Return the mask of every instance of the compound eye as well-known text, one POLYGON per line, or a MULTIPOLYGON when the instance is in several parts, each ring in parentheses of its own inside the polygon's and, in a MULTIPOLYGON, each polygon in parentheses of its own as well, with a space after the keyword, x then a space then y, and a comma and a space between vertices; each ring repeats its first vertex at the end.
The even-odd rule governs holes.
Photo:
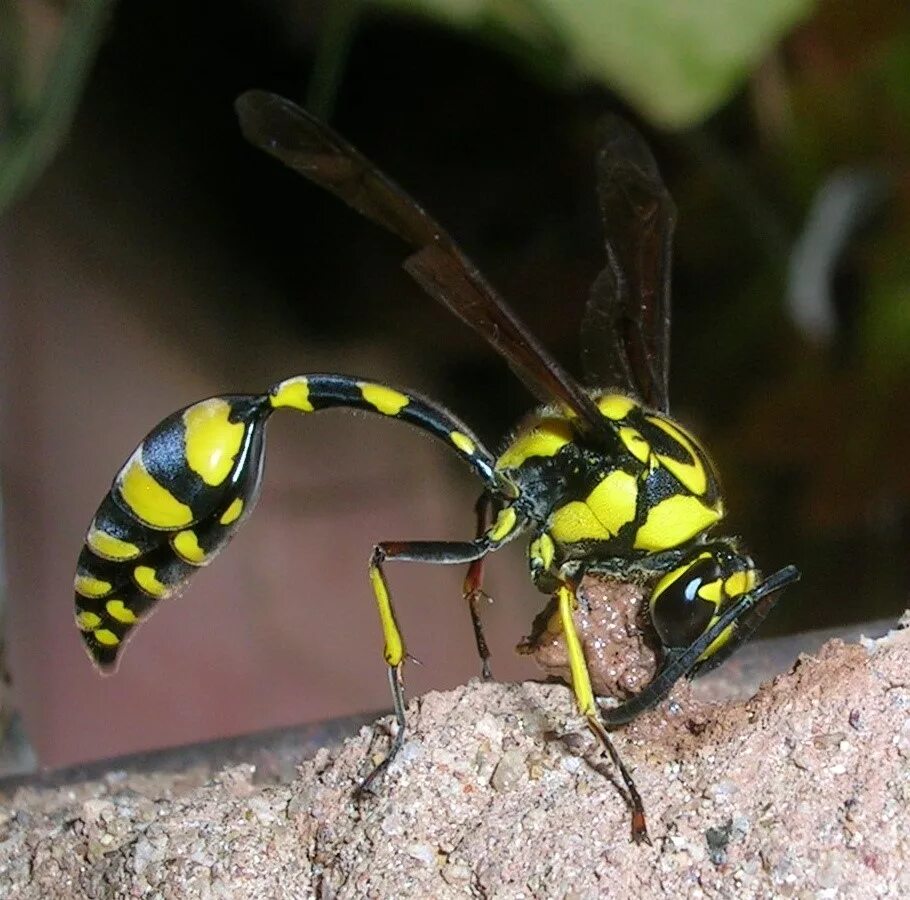
POLYGON ((710 555, 704 554, 662 577, 655 587, 651 597, 650 604, 652 622, 664 646, 668 648, 684 648, 692 644, 710 625, 717 613, 723 594, 720 569, 716 561, 710 555))

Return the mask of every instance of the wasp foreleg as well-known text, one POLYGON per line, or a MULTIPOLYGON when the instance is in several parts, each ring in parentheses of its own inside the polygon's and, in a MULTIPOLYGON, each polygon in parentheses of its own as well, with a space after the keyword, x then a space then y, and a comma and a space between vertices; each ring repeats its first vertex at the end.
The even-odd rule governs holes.
POLYGON ((633 779, 614 746, 600 718, 581 644, 576 631, 572 615, 576 592, 569 585, 563 584, 557 590, 558 607, 568 653, 573 690, 580 713, 585 716, 589 728, 620 773, 625 784, 632 813, 632 837, 635 842, 650 842, 647 832, 645 815, 642 800, 633 779))

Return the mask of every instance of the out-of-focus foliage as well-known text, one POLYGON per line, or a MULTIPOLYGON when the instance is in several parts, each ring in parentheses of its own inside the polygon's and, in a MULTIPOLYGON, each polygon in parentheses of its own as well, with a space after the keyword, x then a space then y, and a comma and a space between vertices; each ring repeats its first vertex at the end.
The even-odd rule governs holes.
POLYGON ((818 532, 841 533, 879 527, 910 508, 910 479, 902 462, 910 446, 910 429, 901 410, 910 388, 910 207, 910 12, 905 3, 883 0, 865 5, 826 3, 789 44, 785 88, 756 84, 756 90, 777 95, 763 104, 786 109, 782 116, 766 116, 760 123, 765 144, 777 148, 775 167, 793 200, 805 210, 821 185, 844 165, 872 167, 886 181, 889 197, 879 216, 845 253, 834 289, 840 304, 839 330, 832 344, 791 361, 775 396, 779 406, 773 412, 764 398, 744 410, 749 440, 761 446, 780 440, 778 452, 803 457, 800 517, 805 527, 818 532))
POLYGON ((112 0, 80 0, 66 5, 64 9, 30 0, 0 0, 0 213, 31 184, 53 156, 68 129, 101 38, 112 0))
MULTIPOLYGON (((716 160, 704 153, 687 172, 677 192, 683 260, 707 260, 702 276, 713 290, 713 321, 703 334, 686 335, 676 344, 686 353, 696 348, 695 395, 721 399, 723 411, 709 444, 719 456, 733 515, 749 510, 744 533, 764 536, 763 556, 794 557, 804 569, 806 597, 837 598, 837 613, 850 620, 889 614, 906 594, 910 529, 910 471, 905 462, 910 444, 910 311, 910 98, 910 7, 902 0, 875 0, 865 5, 824 0, 811 20, 803 24, 750 77, 748 94, 705 129, 730 165, 724 174, 717 166, 708 191, 703 179, 716 160), (836 327, 829 341, 814 341, 784 314, 786 253, 793 248, 819 195, 844 171, 874 172, 885 189, 877 213, 853 235, 836 262, 828 285, 836 312, 836 327), (718 187, 743 220, 757 223, 770 213, 785 257, 763 252, 754 227, 752 247, 722 227, 716 199, 718 187), (721 261, 729 257, 736 291, 724 286, 721 261), (739 180, 754 193, 730 190, 739 180), (733 377, 719 377, 718 359, 733 377)), ((817 603, 799 610, 783 604, 777 622, 807 627, 817 603)), ((689 299, 677 291, 677 310, 689 299)))
POLYGON ((702 0, 480 0, 378 0, 394 8, 436 17, 450 24, 500 39, 531 67, 567 79, 595 80, 624 97, 634 108, 656 124, 667 127, 683 127, 697 123, 723 103, 738 88, 749 72, 795 23, 810 13, 815 0, 725 0, 721 3, 702 0))

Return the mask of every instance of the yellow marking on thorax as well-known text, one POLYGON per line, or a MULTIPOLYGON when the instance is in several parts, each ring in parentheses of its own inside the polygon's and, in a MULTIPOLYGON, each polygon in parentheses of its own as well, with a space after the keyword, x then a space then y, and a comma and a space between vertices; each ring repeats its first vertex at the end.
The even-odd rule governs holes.
POLYGON ((85 631, 92 631, 100 625, 101 621, 101 617, 96 613, 88 611, 81 611, 76 616, 76 624, 79 629, 85 631))
POLYGON ((170 590, 169 586, 159 581, 155 569, 149 566, 135 566, 133 573, 133 577, 137 584, 143 591, 151 596, 159 599, 165 597, 170 590))
POLYGON ((620 421, 625 418, 631 411, 640 405, 631 398, 620 394, 606 394, 597 399, 596 403, 601 413, 606 417, 614 421, 620 421))
POLYGON ((392 416, 397 415, 410 401, 406 395, 385 385, 366 383, 358 383, 363 399, 379 412, 385 415, 392 416))
POLYGON ((451 441, 459 450, 468 455, 473 455, 476 449, 476 445, 472 439, 460 431, 454 430, 448 435, 451 441))
POLYGON ((517 519, 517 513, 513 507, 506 507, 499 512, 496 520, 486 534, 492 541, 497 542, 501 541, 514 529, 517 519))
POLYGON ((220 524, 225 526, 234 523, 240 516, 244 507, 244 501, 240 498, 235 498, 219 519, 220 524))
POLYGON ((500 456, 496 463, 496 470, 518 469, 527 459, 534 457, 552 457, 563 447, 572 442, 573 434, 570 424, 564 419, 554 418, 546 418, 541 420, 529 430, 518 435, 500 456))
POLYGON ((700 452, 696 448, 694 440, 679 426, 665 419, 655 416, 647 416, 648 421, 658 427, 686 450, 692 459, 693 463, 685 463, 666 455, 656 454, 661 463, 693 494, 700 496, 704 494, 708 485, 708 479, 700 452))
POLYGON ((597 518, 612 536, 616 535, 624 525, 635 518, 638 491, 637 478, 619 469, 611 472, 595 486, 585 501, 597 518))
POLYGON ((649 551, 659 551, 675 547, 704 531, 722 518, 723 512, 721 504, 709 507, 693 496, 675 495, 662 501, 651 508, 643 525, 639 528, 634 541, 634 548, 649 551))
POLYGON ((191 524, 193 517, 190 507, 181 502, 151 476, 142 461, 141 448, 136 451, 118 476, 117 483, 121 497, 136 517, 145 523, 156 528, 169 529, 191 524))
POLYGON ((111 592, 113 585, 109 582, 89 576, 77 574, 74 580, 74 588, 75 592, 86 598, 100 598, 111 592))
POLYGON ((551 516, 548 530, 556 542, 565 544, 588 540, 605 541, 615 537, 624 525, 632 521, 635 517, 638 490, 637 481, 634 476, 620 470, 615 470, 602 479, 589 494, 585 501, 572 501, 557 509, 551 516))
POLYGON ((269 401, 273 408, 290 407, 302 412, 313 412, 314 408, 309 398, 310 391, 308 379, 303 376, 297 376, 285 380, 276 385, 270 393, 269 401))
POLYGON ((544 570, 549 570, 553 563, 555 555, 555 546, 552 538, 546 533, 541 533, 531 544, 529 550, 529 554, 532 560, 539 561, 544 570))
POLYGON ((651 455, 651 448, 649 444, 638 431, 630 426, 623 426, 619 428, 619 436, 627 450, 637 459, 642 463, 646 463, 649 459, 651 455))
POLYGON ((112 631, 108 629, 96 629, 93 633, 96 640, 100 643, 107 646, 117 646, 120 642, 120 638, 112 631))
POLYGON ((139 547, 130 542, 122 540, 99 529, 94 524, 90 527, 86 540, 87 545, 97 556, 114 561, 125 561, 137 557, 141 551, 139 547))
POLYGON ((206 560, 205 553, 199 544, 197 535, 191 530, 184 530, 175 535, 172 539, 171 543, 176 553, 185 561, 194 565, 202 565, 206 560))
POLYGON ((548 531, 556 542, 563 544, 569 544, 585 540, 608 540, 611 536, 609 532, 605 527, 596 517, 586 503, 578 501, 572 501, 553 511, 548 524, 548 531))
POLYGON ((225 401, 216 397, 193 405, 183 413, 185 428, 185 449, 188 466, 209 486, 219 486, 232 472, 236 457, 242 445, 245 431, 242 423, 229 421, 231 406, 225 401))
POLYGON ((137 621, 137 616, 119 599, 112 599, 107 601, 105 608, 108 614, 119 623, 128 625, 133 624, 137 621))

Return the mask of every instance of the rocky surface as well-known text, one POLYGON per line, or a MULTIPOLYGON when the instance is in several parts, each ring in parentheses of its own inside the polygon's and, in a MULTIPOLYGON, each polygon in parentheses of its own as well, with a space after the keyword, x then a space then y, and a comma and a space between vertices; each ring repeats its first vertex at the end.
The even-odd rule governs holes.
POLYGON ((377 796, 354 802, 351 788, 385 746, 387 719, 378 728, 366 728, 335 751, 323 750, 282 781, 260 784, 252 766, 234 766, 209 779, 201 770, 172 775, 110 773, 105 778, 54 789, 21 786, 0 803, 0 896, 23 898, 490 897, 500 898, 675 897, 785 897, 810 898, 910 896, 910 631, 898 631, 877 642, 851 646, 834 641, 744 702, 718 705, 697 701, 683 688, 671 703, 615 733, 615 743, 635 775, 647 808, 653 847, 631 845, 627 805, 573 711, 569 690, 559 685, 472 683, 448 693, 431 693, 410 703, 408 741, 377 796))

